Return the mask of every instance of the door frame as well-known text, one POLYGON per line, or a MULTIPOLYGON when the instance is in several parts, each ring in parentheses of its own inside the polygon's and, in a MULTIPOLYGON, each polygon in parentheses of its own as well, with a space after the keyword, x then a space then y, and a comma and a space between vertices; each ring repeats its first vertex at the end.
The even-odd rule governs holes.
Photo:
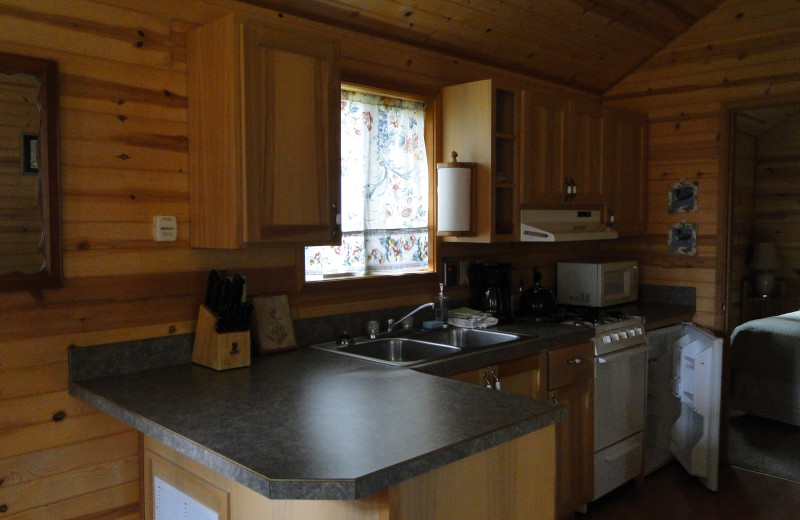
POLYGON ((736 117, 739 113, 748 110, 800 104, 800 93, 744 99, 722 103, 720 111, 720 158, 719 173, 720 183, 719 200, 724 202, 719 206, 718 229, 722 230, 721 242, 724 253, 717 256, 717 279, 718 283, 717 296, 717 312, 720 320, 723 337, 720 442, 720 463, 728 461, 728 424, 729 420, 728 407, 730 388, 730 335, 733 328, 729 322, 731 305, 730 290, 732 271, 731 251, 734 212, 733 195, 733 169, 735 150, 736 117))

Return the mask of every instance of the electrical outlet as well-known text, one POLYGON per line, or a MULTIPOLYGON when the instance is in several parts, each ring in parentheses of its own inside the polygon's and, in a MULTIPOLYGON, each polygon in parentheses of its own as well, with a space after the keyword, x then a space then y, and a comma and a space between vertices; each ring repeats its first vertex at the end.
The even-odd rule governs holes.
POLYGON ((458 263, 459 285, 468 285, 468 275, 469 261, 459 261, 458 263))
POLYGON ((153 219, 153 237, 155 241, 162 242, 175 241, 177 237, 177 220, 175 216, 155 216, 153 219))

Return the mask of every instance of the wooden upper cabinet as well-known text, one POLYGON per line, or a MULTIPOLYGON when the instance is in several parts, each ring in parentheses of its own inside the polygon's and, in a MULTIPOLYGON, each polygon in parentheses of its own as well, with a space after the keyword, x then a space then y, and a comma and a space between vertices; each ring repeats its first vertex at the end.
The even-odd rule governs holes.
POLYGON ((602 201, 601 152, 601 127, 602 111, 599 103, 594 100, 555 94, 542 94, 525 90, 523 94, 521 204, 539 207, 572 207, 578 205, 600 205, 602 201))
POLYGON ((566 141, 565 174, 573 188, 573 195, 570 200, 575 203, 594 205, 602 203, 602 183, 601 148, 602 110, 599 102, 582 98, 571 98, 568 105, 566 141))
POLYGON ((529 91, 523 91, 523 117, 522 136, 523 158, 521 181, 521 204, 557 204, 563 202, 564 194, 564 155, 566 120, 566 98, 536 94, 529 91))
POLYGON ((501 85, 491 79, 442 88, 442 128, 443 150, 448 156, 452 150, 458 152, 458 162, 477 162, 477 182, 473 182, 477 216, 477 233, 473 236, 444 236, 445 241, 488 242, 517 241, 519 236, 519 163, 520 91, 514 87, 501 85))
POLYGON ((604 107, 602 132, 603 138, 602 156, 603 174, 603 194, 609 217, 614 216, 614 226, 620 236, 636 236, 644 234, 646 230, 647 193, 646 195, 648 122, 647 115, 627 112, 604 107))
POLYGON ((191 31, 188 38, 189 137, 191 245, 195 247, 240 248, 249 244, 270 243, 306 245, 325 244, 338 241, 341 233, 337 222, 340 203, 340 63, 338 43, 315 36, 297 33, 228 16, 191 31))

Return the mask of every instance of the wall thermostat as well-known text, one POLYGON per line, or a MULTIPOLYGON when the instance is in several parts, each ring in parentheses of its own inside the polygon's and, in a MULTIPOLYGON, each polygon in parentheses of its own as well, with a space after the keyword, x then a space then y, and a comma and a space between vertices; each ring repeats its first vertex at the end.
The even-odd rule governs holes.
POLYGON ((155 216, 153 220, 153 234, 154 240, 158 242, 175 241, 177 237, 177 220, 175 216, 155 216))

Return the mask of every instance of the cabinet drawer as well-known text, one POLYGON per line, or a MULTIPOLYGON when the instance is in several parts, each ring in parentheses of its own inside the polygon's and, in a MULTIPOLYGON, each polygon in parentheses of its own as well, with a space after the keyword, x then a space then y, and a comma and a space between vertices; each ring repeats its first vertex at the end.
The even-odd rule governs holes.
POLYGON ((548 352, 548 388, 552 390, 580 380, 592 379, 593 375, 593 344, 589 342, 579 344, 553 350, 548 352))

